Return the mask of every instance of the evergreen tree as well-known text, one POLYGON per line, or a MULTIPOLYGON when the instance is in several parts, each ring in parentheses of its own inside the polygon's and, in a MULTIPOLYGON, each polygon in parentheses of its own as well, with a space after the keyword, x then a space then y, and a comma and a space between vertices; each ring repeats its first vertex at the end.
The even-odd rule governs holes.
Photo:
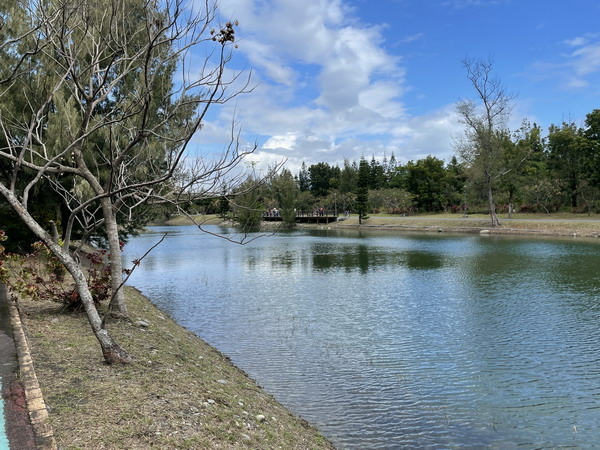
POLYGON ((341 193, 348 193, 353 192, 356 190, 358 171, 355 161, 351 164, 348 159, 344 159, 344 165, 341 170, 340 177, 339 189, 341 193))
POLYGON ((369 189, 376 190, 385 187, 385 171, 382 165, 377 161, 373 154, 369 167, 369 189))
POLYGON ((414 197, 417 208, 424 211, 438 211, 442 210, 445 203, 444 196, 446 177, 446 173, 443 160, 431 156, 425 158, 414 163, 412 161, 407 164, 407 189, 414 197))
POLYGON ((357 179, 356 196, 355 209, 359 217, 359 224, 362 224, 362 220, 367 218, 368 206, 368 194, 370 178, 370 167, 363 155, 360 160, 357 179))
POLYGON ((563 123, 561 127, 551 125, 549 129, 548 140, 548 146, 549 164, 554 178, 560 181, 570 200, 570 206, 575 209, 578 204, 578 193, 583 169, 582 165, 585 146, 585 138, 581 129, 572 123, 563 123))
POLYGON ((300 191, 296 185, 291 172, 284 168, 281 173, 274 176, 270 184, 271 191, 281 215, 283 221, 286 225, 291 226, 295 225, 297 202, 298 195, 300 191))
POLYGON ((308 170, 306 166, 306 163, 303 161, 298 177, 298 188, 299 188, 301 192, 309 191, 311 186, 310 177, 308 170))
POLYGON ((310 190, 313 195, 317 197, 325 197, 328 193, 330 189, 336 188, 339 183, 339 167, 333 167, 324 162, 321 162, 316 164, 311 165, 308 169, 310 176, 310 190))

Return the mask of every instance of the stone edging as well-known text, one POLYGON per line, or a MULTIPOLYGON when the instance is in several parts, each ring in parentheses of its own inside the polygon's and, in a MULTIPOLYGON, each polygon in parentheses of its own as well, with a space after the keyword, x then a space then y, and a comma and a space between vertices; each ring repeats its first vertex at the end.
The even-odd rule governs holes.
POLYGON ((19 364, 20 380, 24 388, 27 406, 37 448, 41 450, 57 450, 57 445, 54 436, 53 430, 50 424, 48 413, 38 381, 35 372, 28 344, 18 309, 15 302, 9 298, 9 305, 15 345, 17 352, 19 364))

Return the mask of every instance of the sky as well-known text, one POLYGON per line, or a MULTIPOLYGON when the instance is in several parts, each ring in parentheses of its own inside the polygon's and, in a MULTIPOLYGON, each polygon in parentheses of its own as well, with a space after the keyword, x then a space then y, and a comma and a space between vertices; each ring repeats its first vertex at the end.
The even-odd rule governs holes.
POLYGON ((252 91, 212 109, 196 142, 200 146, 225 146, 233 119, 240 128, 241 146, 257 144, 257 149, 248 159, 263 169, 280 161, 295 174, 303 161, 308 165, 323 162, 342 165, 345 158, 352 161, 393 156, 402 163, 431 155, 447 161, 453 156, 455 139, 464 129, 456 112, 456 103, 462 99, 475 99, 475 91, 468 81, 462 61, 466 58, 492 60, 495 75, 515 97, 509 126, 516 130, 524 118, 546 130, 549 125, 572 121, 582 126, 586 115, 600 105, 600 0, 266 0, 219 0, 220 13, 223 20, 237 20, 236 39, 237 47, 228 70, 246 75, 251 69, 252 91))

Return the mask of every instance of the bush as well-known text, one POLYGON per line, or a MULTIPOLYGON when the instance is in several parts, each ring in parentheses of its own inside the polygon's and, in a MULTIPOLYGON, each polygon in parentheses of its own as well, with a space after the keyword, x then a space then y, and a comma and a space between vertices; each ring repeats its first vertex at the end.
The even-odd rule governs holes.
MULTIPOLYGON (((63 304, 66 310, 79 310, 82 306, 81 299, 74 283, 67 281, 65 268, 61 263, 42 242, 32 243, 32 252, 24 255, 6 253, 4 247, 0 245, 0 282, 5 283, 21 295, 26 295, 35 300, 49 300, 63 304)), ((84 255, 88 261, 87 279, 94 301, 98 305, 101 301, 108 300, 111 295, 110 270, 109 257, 104 249, 84 255)), ((6 234, 0 229, 0 241, 6 240, 6 234)))

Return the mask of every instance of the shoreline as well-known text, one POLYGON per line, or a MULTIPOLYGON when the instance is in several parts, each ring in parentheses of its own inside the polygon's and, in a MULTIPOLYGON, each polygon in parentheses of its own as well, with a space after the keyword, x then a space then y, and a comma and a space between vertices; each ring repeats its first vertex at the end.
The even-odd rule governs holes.
MULTIPOLYGON (((550 218, 535 218, 501 219, 501 227, 491 227, 485 216, 480 217, 472 216, 468 218, 450 217, 444 216, 410 216, 406 217, 388 216, 372 216, 359 225, 357 216, 353 216, 327 224, 295 224, 296 229, 334 229, 377 230, 404 232, 449 233, 526 236, 600 238, 600 220, 596 219, 550 218)), ((200 222, 204 225, 218 225, 230 227, 235 226, 234 222, 213 216, 198 216, 200 222)), ((178 217, 161 222, 156 222, 149 226, 168 226, 195 225, 192 221, 183 217, 178 217)), ((259 230, 277 230, 281 228, 281 222, 262 222, 259 230)))
POLYGON ((135 358, 131 364, 107 366, 83 313, 64 313, 58 303, 18 299, 18 307, 39 383, 48 411, 48 417, 57 447, 63 449, 87 448, 93 449, 195 448, 200 449, 239 448, 334 449, 333 444, 312 425, 286 408, 226 356, 174 320, 137 289, 127 286, 125 291, 131 320, 112 320, 108 325, 111 335, 135 358))

